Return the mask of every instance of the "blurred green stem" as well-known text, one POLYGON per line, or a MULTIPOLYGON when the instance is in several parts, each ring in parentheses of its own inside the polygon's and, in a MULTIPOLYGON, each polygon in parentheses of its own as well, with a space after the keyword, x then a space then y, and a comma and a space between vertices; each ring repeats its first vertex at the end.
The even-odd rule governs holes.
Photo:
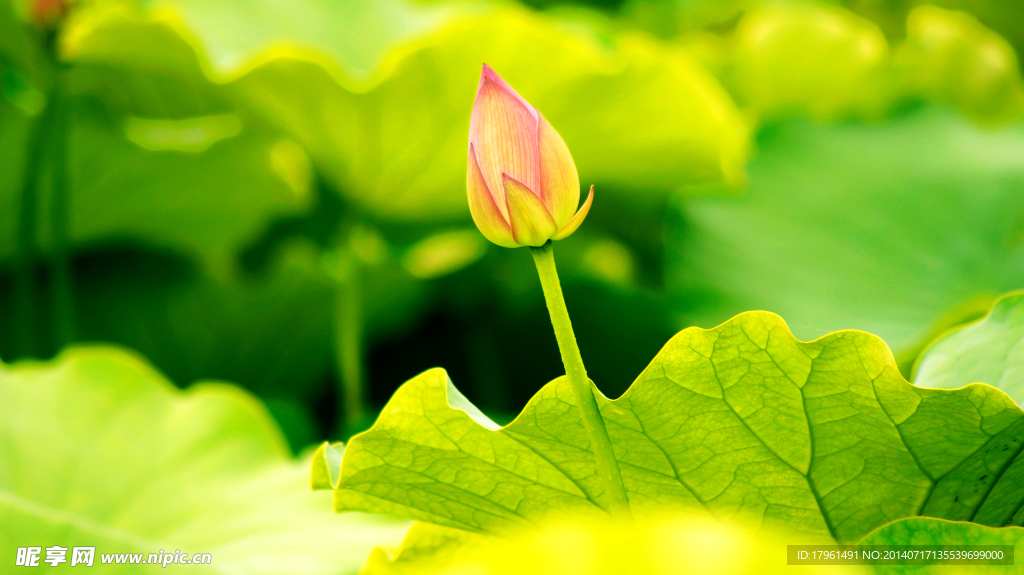
POLYGON ((14 323, 20 336, 17 341, 16 356, 36 355, 38 343, 35 268, 39 191, 48 137, 53 131, 56 122, 59 96, 59 85, 55 81, 47 96, 43 109, 32 123, 27 144, 27 152, 24 167, 17 226, 14 323))
POLYGON ((55 81, 56 115, 51 168, 51 230, 53 242, 53 249, 51 261, 52 279, 52 288, 55 342, 58 350, 75 339, 75 322, 72 279, 68 246, 69 224, 69 209, 67 151, 68 146, 70 103, 62 87, 64 82, 64 67, 58 63, 55 81))
POLYGON ((52 105, 48 100, 42 113, 33 123, 28 142, 28 151, 26 159, 20 196, 17 229, 16 253, 14 323, 16 332, 20 334, 15 351, 16 356, 34 355, 37 343, 36 316, 36 291, 34 267, 37 211, 37 192, 40 168, 42 163, 44 134, 51 123, 52 105))
POLYGON ((366 420, 363 374, 363 342, 361 276, 358 262, 353 254, 347 253, 342 264, 347 268, 341 278, 336 280, 334 298, 334 331, 340 388, 339 393, 339 413, 344 415, 339 425, 339 432, 344 438, 359 431, 366 420))
POLYGON ((16 252, 14 325, 20 334, 15 351, 15 356, 32 356, 40 353, 40 337, 37 313, 37 287, 35 273, 42 177, 49 159, 50 191, 51 195, 49 204, 52 244, 51 266, 54 327, 54 343, 60 348, 74 339, 74 316, 68 243, 69 209, 67 171, 68 103, 64 88, 64 67, 57 59, 55 45, 55 35, 50 31, 45 38, 47 63, 54 73, 42 111, 31 124, 24 167, 17 227, 16 252))
POLYGON ((621 474, 610 441, 605 424, 594 395, 597 391, 587 375, 566 308, 554 260, 552 242, 548 241, 544 246, 530 249, 535 261, 566 374, 574 390, 595 457, 599 473, 603 480, 608 497, 609 513, 618 520, 630 520, 631 513, 621 474))

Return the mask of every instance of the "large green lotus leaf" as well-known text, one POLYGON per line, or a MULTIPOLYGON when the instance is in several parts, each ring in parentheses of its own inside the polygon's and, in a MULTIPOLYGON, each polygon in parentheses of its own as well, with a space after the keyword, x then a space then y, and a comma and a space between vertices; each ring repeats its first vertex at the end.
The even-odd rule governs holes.
POLYGON ((239 96, 307 146, 320 168, 342 192, 379 216, 401 219, 465 216, 467 209, 465 193, 466 134, 481 63, 489 63, 557 128, 571 151, 584 182, 644 188, 674 188, 684 183, 740 179, 747 146, 746 128, 731 101, 711 75, 684 53, 632 32, 616 36, 608 47, 593 36, 528 11, 510 6, 492 8, 481 15, 454 19, 431 35, 392 52, 373 81, 352 88, 352 82, 335 65, 307 52, 280 49, 267 53, 261 63, 233 82, 239 96))
POLYGON ((998 299, 989 314, 979 322, 956 329, 946 334, 926 348, 915 365, 913 380, 916 385, 924 387, 953 389, 975 382, 984 382, 1001 389, 1020 404, 1024 405, 1024 292, 1018 292, 998 299))
POLYGON ((1024 193, 1024 131, 1019 126, 998 131, 983 130, 939 109, 925 109, 882 125, 844 124, 822 127, 794 121, 765 130, 759 141, 760 154, 749 165, 750 185, 742 197, 694 200, 680 207, 684 215, 668 241, 666 272, 669 289, 685 298, 687 319, 697 325, 712 326, 744 310, 763 309, 784 315, 800 337, 809 338, 849 326, 882 336, 903 361, 915 358, 917 347, 947 328, 984 313, 996 295, 1024 286, 1024 193))
MULTIPOLYGON (((153 553, 162 550, 212 553, 212 565, 191 567, 196 573, 311 574, 355 572, 372 545, 398 539, 406 526, 391 520, 365 515, 338 517, 324 511, 325 501, 309 491, 307 465, 290 459, 280 434, 261 405, 245 392, 227 384, 203 383, 179 392, 137 356, 108 347, 71 348, 52 362, 0 366, 0 543, 6 549, 30 546, 96 546, 96 565, 102 553, 153 553)), ((120 567, 124 573, 163 573, 157 565, 120 567)))
MULTIPOLYGON (((634 515, 642 518, 681 508, 721 518, 735 517, 796 535, 852 542, 885 523, 908 516, 922 515, 1000 525, 1024 520, 1018 512, 1024 500, 1024 413, 1002 391, 980 384, 953 391, 916 388, 903 380, 885 343, 870 334, 854 331, 837 332, 806 344, 795 339, 778 315, 750 311, 712 330, 689 328, 673 338, 621 398, 611 401, 596 393, 634 515)), ((573 394, 564 376, 543 387, 511 424, 500 428, 457 392, 442 369, 433 369, 405 383, 391 399, 372 428, 350 440, 336 471, 337 459, 321 458, 332 480, 316 482, 319 487, 334 487, 336 510, 385 512, 451 527, 499 535, 565 515, 581 518, 604 516, 607 502, 573 394)))
POLYGON ((931 565, 884 566, 876 567, 878 572, 889 574, 946 574, 975 572, 1017 574, 1021 573, 1021 564, 1019 559, 1024 551, 1024 529, 1017 527, 990 527, 962 521, 948 521, 929 518, 907 518, 887 525, 873 532, 858 543, 864 545, 1012 545, 1014 549, 1014 564, 1001 566, 991 565, 983 566, 931 565))
MULTIPOLYGON (((798 567, 786 565, 785 544, 798 543, 779 533, 758 532, 742 522, 725 523, 703 516, 681 515, 629 525, 617 525, 604 521, 558 523, 515 534, 511 539, 495 538, 433 525, 414 524, 398 552, 392 557, 383 549, 375 549, 360 575, 434 575, 466 573, 485 575, 510 575, 524 573, 547 575, 570 573, 577 575, 674 575, 680 573, 753 574, 796 573, 860 575, 870 573, 870 568, 861 566, 816 566, 798 567)), ((808 545, 819 541, 799 541, 808 545)))
MULTIPOLYGON (((126 16, 121 10, 99 9, 82 11, 69 24, 62 42, 62 54, 69 64, 65 85, 70 100, 68 146, 69 239, 78 246, 113 240, 134 240, 201 256, 214 268, 224 274, 235 251, 264 229, 271 218, 303 211, 309 206, 309 159, 299 146, 253 118, 243 117, 219 87, 207 80, 191 47, 170 31, 126 16)), ((3 147, 17 150, 17 171, 3 176, 0 205, 15 205, 20 195, 27 119, 20 118, 3 135, 3 147)), ((51 246, 49 177, 43 176, 35 241, 44 251, 51 246)), ((11 256, 17 218, 0 218, 0 260, 11 256)))

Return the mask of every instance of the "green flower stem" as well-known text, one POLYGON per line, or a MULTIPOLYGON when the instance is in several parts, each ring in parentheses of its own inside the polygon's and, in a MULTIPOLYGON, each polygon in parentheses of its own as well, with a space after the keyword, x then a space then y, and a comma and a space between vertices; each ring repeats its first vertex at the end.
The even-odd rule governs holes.
POLYGON ((75 334, 75 324, 68 234, 69 212, 67 169, 67 148, 69 103, 65 87, 65 66, 56 55, 56 31, 46 30, 42 39, 46 47, 39 64, 51 72, 43 111, 32 121, 27 147, 17 220, 15 266, 14 323, 20 334, 14 357, 36 355, 43 351, 41 334, 39 328, 36 268, 39 247, 37 243, 40 209, 43 199, 41 191, 45 189, 43 177, 49 167, 50 219, 52 250, 49 262, 52 274, 53 339, 58 349, 71 342, 75 334))
POLYGON ((37 243, 41 181, 52 136, 57 126, 61 94, 58 79, 53 78, 47 91, 44 109, 33 119, 27 144, 27 151, 20 194, 16 242, 15 269, 15 300, 14 323, 19 334, 19 345, 15 352, 15 357, 36 355, 39 351, 40 337, 37 314, 37 297, 38 289, 35 272, 38 247, 37 243))
POLYGON ((334 293, 334 332, 338 365, 340 410, 343 416, 339 431, 346 437, 361 430, 367 419, 364 395, 362 301, 361 295, 359 265, 353 254, 347 254, 343 264, 346 268, 343 278, 336 281, 334 293))
POLYGON ((19 334, 15 357, 33 355, 37 352, 38 335, 36 316, 37 306, 35 268, 39 179, 42 169, 46 135, 52 128, 55 107, 51 98, 47 102, 41 114, 33 121, 28 143, 28 149, 20 195, 17 230, 15 265, 14 324, 19 334))
POLYGON ((57 98, 56 123, 53 136, 51 195, 51 232, 53 240, 53 250, 51 261, 53 288, 54 339, 59 350, 73 341, 76 335, 72 277, 69 250, 70 213, 67 152, 69 135, 70 102, 63 87, 65 83, 65 67, 58 62, 54 93, 57 98))
POLYGON ((632 517, 621 475, 604 422, 594 396, 596 390, 587 375, 566 308, 554 260, 552 242, 548 241, 542 247, 530 248, 536 265, 566 374, 576 394, 581 413, 594 453, 599 473, 604 482, 608 500, 610 514, 617 519, 628 520, 632 517))

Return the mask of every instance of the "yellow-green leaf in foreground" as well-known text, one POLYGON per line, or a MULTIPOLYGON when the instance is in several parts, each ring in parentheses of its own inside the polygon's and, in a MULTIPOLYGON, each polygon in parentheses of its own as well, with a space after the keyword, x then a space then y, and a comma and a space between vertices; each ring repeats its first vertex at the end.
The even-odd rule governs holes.
MULTIPOLYGON (((916 388, 902 379, 889 348, 877 337, 858 331, 837 332, 808 343, 797 341, 778 315, 751 311, 710 330, 690 328, 673 337, 623 396, 613 401, 596 394, 633 512, 640 518, 686 508, 720 518, 741 517, 770 529, 852 543, 883 524, 908 516, 923 515, 998 525, 1024 520, 1017 513, 1023 503, 1024 413, 1002 391, 981 384, 951 391, 916 388)), ((415 377, 397 391, 370 430, 353 438, 344 452, 334 503, 338 511, 380 511, 456 528, 497 534, 567 515, 580 518, 605 516, 607 501, 573 395, 563 377, 542 388, 513 423, 500 428, 458 393, 442 369, 434 369, 415 377)))
MULTIPOLYGON (((279 432, 262 406, 251 396, 230 384, 204 383, 179 392, 143 361, 123 351, 100 347, 71 349, 53 361, 0 367, 0 547, 13 554, 15 547, 96 546, 95 567, 104 553, 141 553, 144 562, 152 552, 212 553, 211 565, 188 565, 190 572, 205 574, 339 574, 355 572, 373 546, 399 539, 406 526, 396 521, 359 514, 344 519, 330 513, 321 495, 308 492, 307 464, 291 460, 279 432)), ((119 566, 118 573, 163 573, 160 565, 119 566)))
POLYGON ((494 542, 495 538, 463 530, 426 523, 417 522, 412 525, 400 547, 394 556, 382 547, 374 548, 359 575, 374 575, 428 572, 442 569, 459 559, 472 546, 486 546, 494 542))
POLYGON ((633 525, 616 525, 606 521, 561 522, 518 533, 509 538, 489 537, 434 525, 415 524, 394 558, 382 549, 375 550, 360 575, 403 575, 452 574, 509 575, 527 573, 542 575, 570 574, 577 575, 675 575, 681 573, 711 573, 723 575, 790 573, 859 575, 870 573, 869 567, 859 566, 786 566, 786 544, 817 543, 821 541, 795 541, 777 533, 757 532, 742 523, 725 523, 704 516, 682 515, 641 522, 633 525))
POLYGON ((922 353, 915 367, 913 380, 916 385, 924 387, 952 389, 976 382, 987 383, 1001 389, 1019 404, 1024 405, 1024 292, 1016 292, 1003 297, 996 301, 990 313, 981 321, 953 330, 934 342, 922 353))
MULTIPOLYGON (((519 533, 511 541, 418 522, 410 529, 402 546, 394 555, 381 548, 374 549, 360 575, 416 575, 458 573, 500 574, 515 573, 597 575, 643 575, 689 573, 840 573, 847 575, 869 572, 923 574, 949 573, 964 567, 943 565, 882 565, 874 568, 858 565, 787 566, 786 545, 806 545, 820 542, 789 537, 782 533, 754 532, 741 522, 720 522, 693 515, 679 515, 624 527, 601 522, 555 524, 536 531, 519 533)), ((1024 529, 987 527, 973 523, 915 517, 886 524, 857 543, 864 545, 1013 545, 1017 558, 1024 550, 1024 529)), ((984 566, 985 573, 1020 573, 1020 565, 984 566)), ((981 567, 965 567, 969 570, 980 571, 981 567)))

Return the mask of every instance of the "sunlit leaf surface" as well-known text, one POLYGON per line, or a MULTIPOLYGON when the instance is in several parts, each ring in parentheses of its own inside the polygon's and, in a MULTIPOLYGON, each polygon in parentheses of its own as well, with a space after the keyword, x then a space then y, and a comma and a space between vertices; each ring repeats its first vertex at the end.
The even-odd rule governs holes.
MULTIPOLYGON (((680 508, 751 520, 767 528, 852 543, 883 524, 907 516, 922 515, 1000 525, 1023 520, 1015 515, 1024 499, 1019 476, 1024 470, 1024 413, 1002 392, 981 384, 954 391, 918 389, 903 380, 886 345, 863 331, 838 332, 809 343, 798 342, 778 316, 752 311, 711 330, 687 329, 672 339, 622 397, 613 401, 598 397, 632 509, 641 517, 680 508)), ((452 527, 500 535, 553 517, 604 517, 604 491, 573 396, 564 377, 549 384, 536 395, 514 422, 503 428, 488 420, 454 388, 443 370, 433 369, 409 381, 394 395, 371 430, 352 439, 344 453, 334 501, 338 510, 381 511, 452 527)))
MULTIPOLYGON (((399 539, 406 525, 389 519, 359 514, 343 517, 331 514, 323 495, 309 492, 308 463, 291 461, 278 429, 255 398, 229 384, 203 383, 181 393, 138 357, 112 348, 94 347, 68 350, 52 362, 0 366, 0 544, 6 549, 29 546, 96 546, 95 569, 102 553, 142 553, 144 560, 160 550, 212 553, 211 565, 188 565, 192 572, 208 574, 339 574, 357 571, 371 547, 399 539)), ((123 573, 164 573, 160 565, 119 566, 123 573)))
POLYGON ((789 566, 785 564, 785 544, 794 542, 778 533, 756 532, 742 522, 729 524, 703 516, 681 515, 630 525, 615 525, 606 521, 559 523, 516 534, 509 539, 496 538, 429 524, 413 524, 399 552, 392 557, 382 549, 375 550, 360 575, 454 575, 460 573, 477 573, 483 575, 508 575, 524 573, 591 575, 670 575, 693 572, 729 575, 786 573, 863 575, 871 572, 867 566, 789 566))
MULTIPOLYGON (((411 528, 401 548, 392 554, 380 547, 374 551, 360 575, 435 575, 471 572, 483 574, 544 573, 572 573, 582 575, 647 575, 692 572, 723 573, 840 573, 844 574, 875 573, 941 574, 963 572, 958 569, 1010 574, 1019 572, 1018 566, 894 565, 895 561, 873 567, 854 564, 799 566, 787 564, 786 545, 821 543, 811 539, 797 539, 779 532, 753 532, 741 522, 726 523, 691 515, 683 515, 627 526, 616 526, 601 522, 552 525, 505 540, 440 526, 418 523, 411 528)), ((885 525, 857 543, 864 545, 1014 545, 1015 556, 1024 550, 1024 529, 1017 527, 994 528, 967 522, 956 522, 930 518, 908 518, 885 525)))
POLYGON ((918 386, 936 388, 957 388, 975 382, 984 382, 1001 389, 1020 404, 1024 404, 1024 293, 1018 292, 998 299, 989 314, 981 321, 952 331, 931 344, 922 354, 915 367, 913 381, 918 386))

